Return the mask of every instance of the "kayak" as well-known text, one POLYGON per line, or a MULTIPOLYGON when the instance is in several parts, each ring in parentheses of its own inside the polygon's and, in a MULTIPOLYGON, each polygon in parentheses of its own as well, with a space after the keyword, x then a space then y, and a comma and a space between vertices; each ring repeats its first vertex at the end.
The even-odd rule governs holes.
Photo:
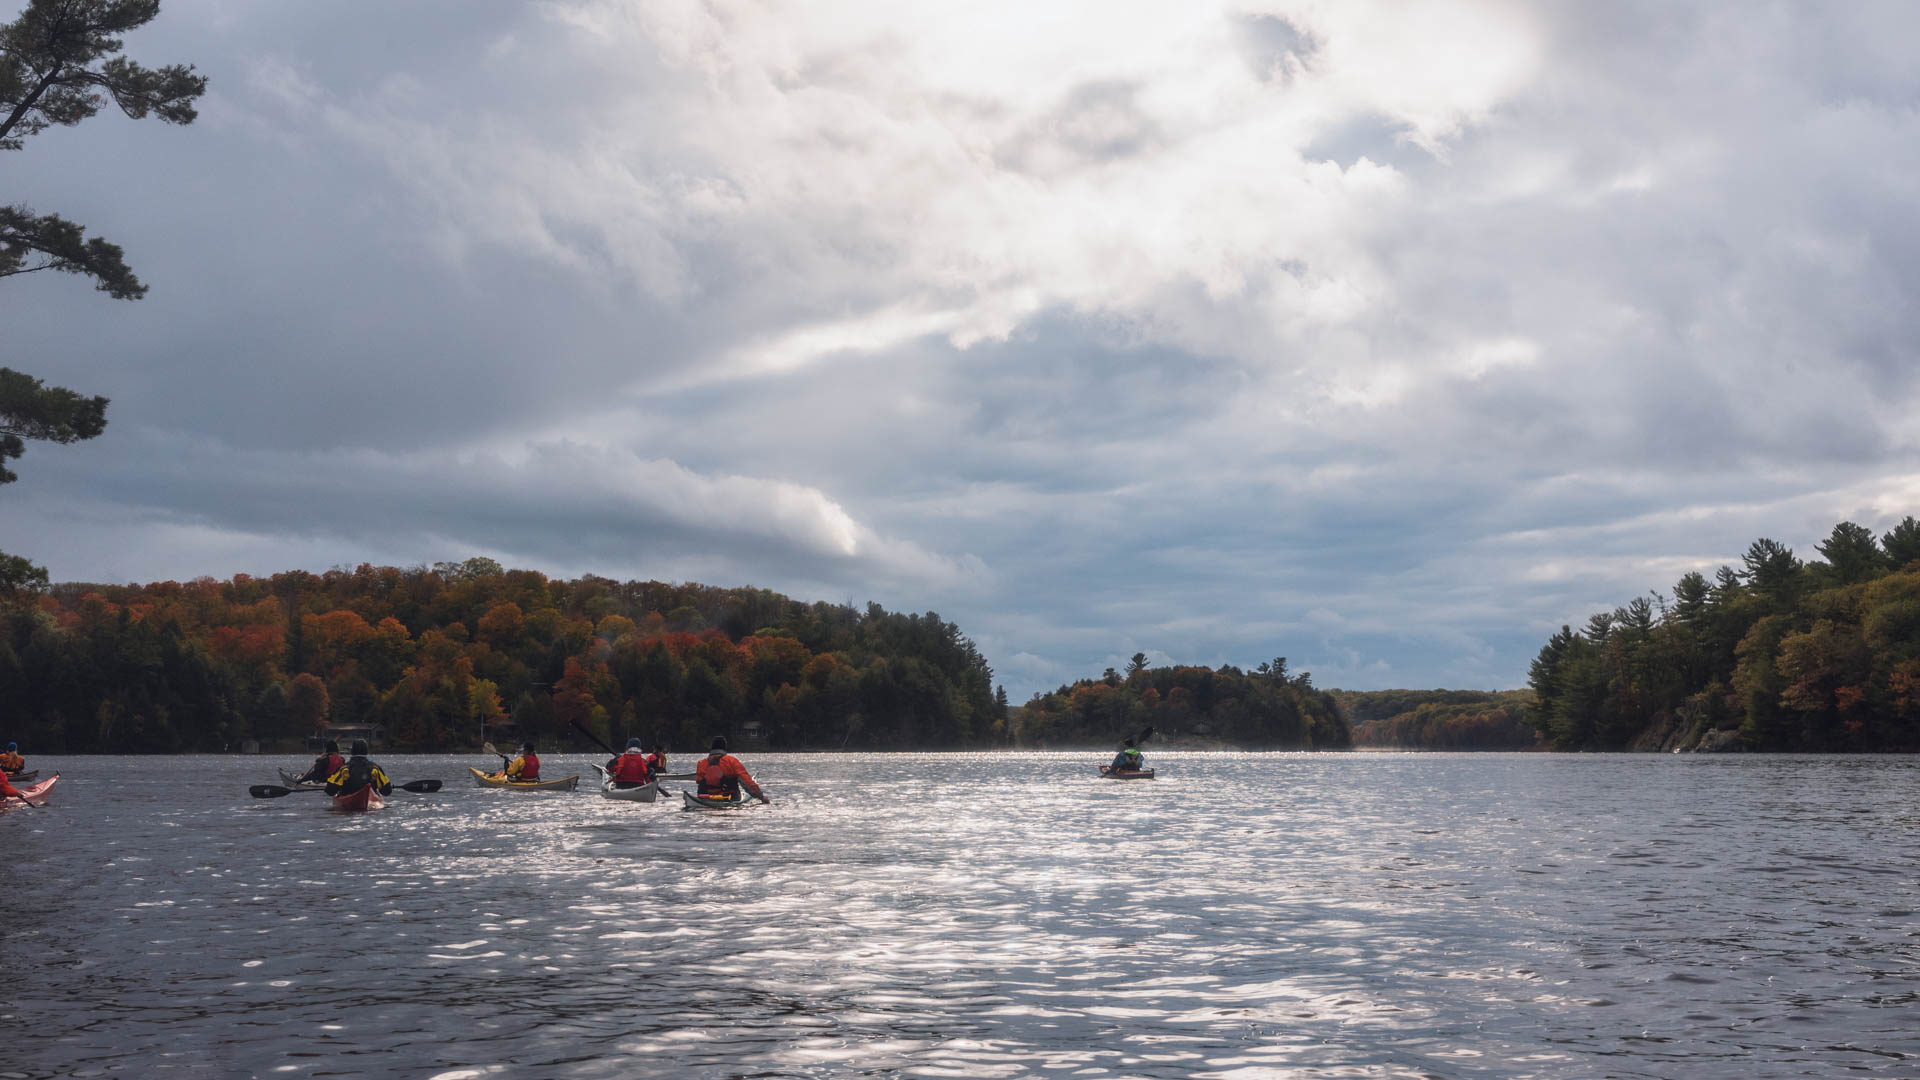
POLYGON ((655 801, 659 790, 657 782, 631 787, 616 787, 605 768, 595 765, 593 767, 600 772, 602 777, 601 790, 602 797, 609 800, 651 803, 655 801))
POLYGON ((333 809, 344 812, 372 811, 383 808, 386 804, 384 799, 373 785, 369 784, 355 792, 331 797, 333 809))
POLYGON ((10 797, 0 800, 0 809, 18 808, 24 801, 36 805, 45 805, 51 790, 59 778, 59 774, 55 773, 52 777, 31 786, 21 789, 21 799, 10 797))
POLYGON ((11 783, 29 782, 34 781, 38 775, 38 770, 29 770, 16 773, 6 773, 7 780, 11 783))
POLYGON ((510 780, 500 773, 484 773, 479 769, 470 767, 470 771, 480 786, 521 790, 576 790, 579 778, 577 775, 559 779, 524 782, 510 780))
POLYGON ((1100 768, 1100 775, 1104 778, 1116 780, 1150 780, 1156 778, 1154 769, 1134 770, 1114 770, 1109 766, 1103 764, 1100 768))
POLYGON ((323 782, 314 782, 304 781, 300 778, 303 774, 281 768, 277 770, 284 785, 294 790, 310 790, 323 788, 327 785, 323 782))
POLYGON ((748 802, 743 798, 739 799, 711 798, 699 796, 691 792, 683 790, 684 810, 728 810, 742 808, 748 802))

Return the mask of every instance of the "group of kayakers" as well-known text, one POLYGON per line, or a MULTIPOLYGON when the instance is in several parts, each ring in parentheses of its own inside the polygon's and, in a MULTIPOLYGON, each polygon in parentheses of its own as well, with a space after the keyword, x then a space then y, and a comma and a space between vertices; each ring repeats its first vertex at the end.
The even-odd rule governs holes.
MULTIPOLYGON (((702 797, 732 800, 740 800, 742 789, 764 803, 769 801, 740 761, 728 752, 727 741, 723 736, 716 736, 711 742, 708 754, 696 766, 694 775, 697 785, 696 794, 702 797)), ((609 760, 605 767, 610 783, 617 788, 627 789, 644 786, 663 778, 668 770, 664 745, 656 742, 649 752, 640 738, 631 738, 622 753, 609 760)))
MULTIPOLYGON (((337 742, 329 739, 306 773, 296 779, 304 783, 326 783, 329 795, 350 794, 371 783, 384 795, 390 793, 391 783, 379 766, 367 758, 368 746, 364 740, 353 741, 350 758, 341 757, 337 742)), ((729 753, 726 738, 717 735, 711 742, 708 754, 697 764, 694 776, 699 797, 739 800, 743 791, 765 803, 769 800, 739 759, 729 753)), ((649 750, 640 738, 631 738, 624 751, 607 762, 606 771, 615 788, 641 787, 659 780, 668 772, 665 745, 655 742, 649 750)), ((541 763, 533 740, 522 742, 518 755, 506 761, 502 775, 516 783, 539 783, 541 763)))
POLYGON ((325 742, 323 751, 315 760, 307 772, 296 778, 301 783, 324 783, 329 795, 351 794, 371 785, 383 796, 391 794, 392 784, 382 769, 368 758, 369 745, 365 740, 355 740, 350 747, 351 757, 342 758, 336 741, 330 739, 325 742))

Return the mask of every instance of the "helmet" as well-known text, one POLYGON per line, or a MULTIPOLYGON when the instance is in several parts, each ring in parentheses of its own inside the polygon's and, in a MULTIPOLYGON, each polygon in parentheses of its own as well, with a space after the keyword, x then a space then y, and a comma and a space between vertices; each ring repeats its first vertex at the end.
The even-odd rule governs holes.
POLYGON ((367 753, 369 748, 366 740, 362 739, 355 739, 351 745, 351 753, 356 756, 363 756, 367 753))
POLYGON ((7 745, 7 751, 13 751, 17 750, 18 746, 17 742, 9 742, 7 745))
POLYGON ((715 736, 710 745, 710 750, 725 752, 728 748, 727 739, 723 736, 715 736))
POLYGON ((523 743, 521 749, 523 753, 530 753, 535 752, 535 747, 533 742, 529 740, 523 743))
POLYGON ((639 749, 643 748, 642 740, 637 737, 627 739, 626 746, 627 749, 639 749))

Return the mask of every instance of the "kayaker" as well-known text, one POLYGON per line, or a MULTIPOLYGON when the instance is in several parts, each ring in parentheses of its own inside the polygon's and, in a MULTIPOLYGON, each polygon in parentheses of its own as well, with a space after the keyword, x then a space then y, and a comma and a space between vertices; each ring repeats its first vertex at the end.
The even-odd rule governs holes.
POLYGON ((521 745, 521 755, 510 762, 505 770, 506 778, 520 782, 534 782, 539 780, 540 761, 535 751, 534 743, 529 740, 521 745))
POLYGON ((18 744, 14 742, 9 742, 4 753, 0 753, 0 768, 9 774, 21 772, 25 767, 25 760, 18 752, 18 744))
POLYGON ((390 794, 392 787, 390 780, 379 766, 367 758, 368 746, 366 740, 355 740, 351 747, 351 756, 339 770, 327 777, 327 794, 332 795, 350 794, 372 784, 382 796, 390 794))
POLYGON ((1127 738, 1109 767, 1112 772, 1144 771, 1144 757, 1136 747, 1133 738, 1127 738))
POLYGON ((763 803, 771 802, 750 776, 741 762, 727 752, 727 742, 724 736, 716 736, 712 741, 708 756, 700 761, 696 768, 697 792, 698 796, 720 799, 739 800, 742 787, 763 803))
POLYGON ((18 798, 25 802, 25 795, 14 787, 4 775, 0 775, 0 801, 9 798, 18 798))
POLYGON ((630 738, 627 743, 625 751, 608 762, 607 771, 611 784, 617 788, 631 788, 644 786, 652 780, 649 760, 639 738, 630 738))
POLYGON ((297 778, 301 783, 322 783, 343 767, 346 760, 340 755, 337 741, 330 739, 325 742, 324 752, 315 759, 308 771, 297 778))
POLYGON ((656 776, 664 775, 668 771, 664 745, 656 741, 647 757, 647 762, 650 773, 656 776))

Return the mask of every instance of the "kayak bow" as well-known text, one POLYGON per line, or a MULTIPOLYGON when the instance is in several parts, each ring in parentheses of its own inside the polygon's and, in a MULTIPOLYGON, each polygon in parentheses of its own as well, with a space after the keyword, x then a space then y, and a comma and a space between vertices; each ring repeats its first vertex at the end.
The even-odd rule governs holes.
POLYGON ((59 778, 59 774, 55 773, 52 777, 26 788, 20 789, 22 798, 8 797, 0 801, 0 809, 6 809, 20 806, 24 803, 40 806, 45 806, 51 790, 59 778))

